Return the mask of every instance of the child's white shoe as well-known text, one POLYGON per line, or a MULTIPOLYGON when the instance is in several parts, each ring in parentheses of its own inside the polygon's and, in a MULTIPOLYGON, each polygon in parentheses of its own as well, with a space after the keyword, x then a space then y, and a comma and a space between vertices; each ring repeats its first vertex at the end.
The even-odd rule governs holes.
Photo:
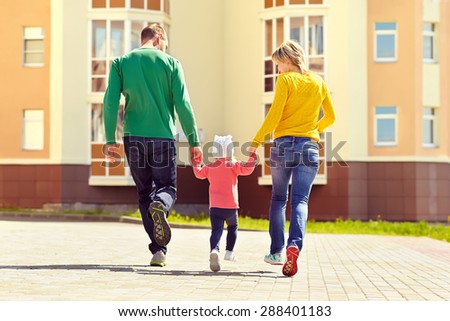
POLYGON ((236 262, 237 261, 237 257, 235 255, 233 251, 226 250, 224 258, 224 260, 236 262))
POLYGON ((220 268, 219 252, 216 250, 212 250, 210 254, 210 268, 213 272, 217 272, 220 271, 221 267, 220 268))

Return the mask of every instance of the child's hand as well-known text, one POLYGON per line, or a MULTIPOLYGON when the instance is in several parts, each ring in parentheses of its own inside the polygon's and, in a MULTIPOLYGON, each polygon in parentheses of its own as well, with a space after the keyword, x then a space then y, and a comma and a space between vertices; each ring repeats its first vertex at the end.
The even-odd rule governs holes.
POLYGON ((190 147, 190 157, 192 166, 194 166, 198 167, 203 161, 203 156, 202 149, 199 147, 190 147))
POLYGON ((247 153, 248 151, 249 155, 252 155, 256 153, 257 150, 258 149, 252 146, 248 146, 250 147, 247 147, 247 153))

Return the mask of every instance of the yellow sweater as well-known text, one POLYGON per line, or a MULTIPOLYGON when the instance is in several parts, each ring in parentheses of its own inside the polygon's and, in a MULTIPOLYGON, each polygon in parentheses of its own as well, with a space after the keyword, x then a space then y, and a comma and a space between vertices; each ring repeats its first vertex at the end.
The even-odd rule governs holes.
POLYGON ((279 75, 277 80, 274 100, 270 109, 262 125, 253 139, 252 146, 257 147, 264 143, 266 137, 274 130, 274 139, 285 136, 308 137, 320 142, 319 133, 323 132, 326 128, 333 124, 335 120, 335 113, 333 104, 331 100, 329 91, 325 83, 321 77, 313 73, 302 74, 295 72, 288 72, 279 75), (323 116, 320 120, 318 119, 321 105, 323 112, 323 116))

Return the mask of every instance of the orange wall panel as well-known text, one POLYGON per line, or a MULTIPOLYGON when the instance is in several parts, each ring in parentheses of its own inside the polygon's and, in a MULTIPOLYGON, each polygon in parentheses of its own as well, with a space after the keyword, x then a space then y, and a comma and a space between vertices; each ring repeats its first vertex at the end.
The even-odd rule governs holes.
POLYGON ((417 118, 421 112, 421 91, 422 49, 421 45, 422 31, 422 16, 421 1, 401 0, 368 0, 368 100, 369 156, 398 156, 411 155, 415 153, 415 141, 422 138, 420 128, 416 128, 417 118), (375 140, 374 133, 374 115, 376 106, 396 106, 398 119, 397 126, 397 147, 374 147, 375 140), (397 22, 397 62, 376 62, 374 52, 375 22, 397 22))
POLYGON ((2 18, 0 22, 0 28, 4 29, 2 41, 2 58, 0 62, 0 70, 2 70, 2 86, 0 86, 0 94, 2 101, 0 108, 0 118, 2 122, 0 129, 0 137, 9 137, 2 141, 2 148, 0 152, 0 158, 47 158, 49 154, 49 100, 50 50, 50 0, 17 0, 15 1, 5 1, 1 4, 2 18), (44 110, 44 151, 22 151, 22 115, 24 109, 39 109, 44 110), (44 27, 44 66, 36 68, 23 67, 23 33, 24 27, 44 27))

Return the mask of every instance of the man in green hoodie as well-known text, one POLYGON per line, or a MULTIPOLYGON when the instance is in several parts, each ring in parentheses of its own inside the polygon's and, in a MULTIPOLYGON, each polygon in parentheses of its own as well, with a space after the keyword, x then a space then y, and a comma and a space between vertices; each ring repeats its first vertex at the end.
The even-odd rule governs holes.
POLYGON ((106 155, 110 162, 114 162, 117 148, 117 144, 115 139, 120 95, 124 94, 125 100, 123 127, 123 139, 125 152, 133 179, 136 185, 139 201, 139 207, 145 229, 150 238, 149 249, 153 255, 150 264, 154 266, 165 266, 167 246, 171 238, 171 231, 166 216, 176 200, 176 150, 174 138, 176 134, 176 114, 189 143, 191 162, 201 162, 202 156, 195 118, 186 86, 182 67, 179 61, 166 53, 168 45, 167 32, 158 24, 152 24, 141 31, 141 46, 114 60, 112 64, 107 88, 104 98, 104 120, 106 140, 106 155))

